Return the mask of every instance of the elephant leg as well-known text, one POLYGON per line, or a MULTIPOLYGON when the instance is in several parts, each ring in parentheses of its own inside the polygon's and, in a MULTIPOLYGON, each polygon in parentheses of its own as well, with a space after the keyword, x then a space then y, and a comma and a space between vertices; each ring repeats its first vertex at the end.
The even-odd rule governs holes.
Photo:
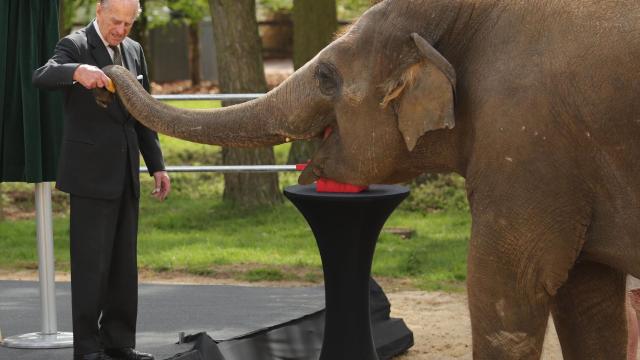
MULTIPOLYGON (((529 207, 525 209, 503 207, 497 211, 488 211, 489 206, 474 206, 472 232, 468 262, 468 294, 472 327, 474 359, 540 359, 550 309, 551 299, 566 280, 583 243, 586 222, 568 207, 530 206, 538 204, 528 200, 529 207)), ((518 201, 507 202, 518 205, 518 201)))
POLYGON ((626 312, 625 305, 625 275, 621 272, 604 265, 591 262, 580 262, 572 269, 568 280, 558 291, 552 302, 551 309, 562 349, 564 359, 568 360, 577 359, 589 359, 626 360, 627 342, 626 312))
POLYGON ((548 319, 550 296, 543 291, 539 292, 532 298, 519 288, 518 280, 513 269, 505 268, 491 264, 475 256, 470 256, 469 263, 468 295, 472 327, 473 347, 473 359, 478 360, 493 360, 510 359, 515 360, 540 359, 548 319))

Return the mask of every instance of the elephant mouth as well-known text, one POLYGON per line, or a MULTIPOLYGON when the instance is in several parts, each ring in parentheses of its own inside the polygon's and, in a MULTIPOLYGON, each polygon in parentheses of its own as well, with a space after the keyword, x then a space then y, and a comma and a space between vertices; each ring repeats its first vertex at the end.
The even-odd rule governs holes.
MULTIPOLYGON (((324 164, 327 160, 326 156, 317 153, 321 150, 318 149, 303 171, 299 177, 298 182, 303 185, 312 183, 319 179, 324 177, 324 164)), ((326 126, 325 126, 323 130, 314 136, 314 138, 322 139, 323 144, 326 143, 327 139, 334 135, 334 129, 337 125, 337 123, 332 123, 326 126)))
POLYGON ((315 139, 326 140, 331 134, 335 125, 334 124, 330 124, 325 126, 322 130, 301 135, 296 135, 280 134, 285 140, 284 142, 290 142, 296 140, 310 140, 315 139))
POLYGON ((322 133, 322 139, 325 140, 330 136, 333 131, 333 127, 330 125, 329 125, 325 127, 322 133))
POLYGON ((333 113, 328 113, 317 116, 310 124, 308 124, 305 130, 292 128, 287 129, 287 132, 291 133, 290 139, 299 140, 310 140, 314 139, 325 140, 331 135, 333 129, 337 128, 337 119, 333 113))
POLYGON ((322 177, 322 167, 317 164, 313 162, 309 162, 303 171, 300 175, 298 179, 298 183, 302 185, 306 185, 311 184, 317 180, 322 177))

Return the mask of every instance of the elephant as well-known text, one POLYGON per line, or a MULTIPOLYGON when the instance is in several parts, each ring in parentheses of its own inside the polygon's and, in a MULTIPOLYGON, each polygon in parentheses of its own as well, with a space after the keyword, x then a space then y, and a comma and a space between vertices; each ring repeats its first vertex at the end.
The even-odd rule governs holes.
POLYGON ((467 287, 472 328, 472 350, 474 359, 539 359, 549 316, 553 318, 565 359, 626 359, 625 275, 640 277, 640 138, 640 7, 637 0, 551 0, 547 1, 461 0, 384 0, 372 6, 353 25, 283 83, 259 99, 225 108, 198 111, 177 109, 154 100, 123 68, 113 66, 103 69, 113 81, 122 102, 134 117, 157 132, 196 142, 229 146, 268 146, 294 140, 321 137, 322 143, 298 181, 306 185, 321 177, 358 185, 405 182, 423 173, 457 173, 464 177, 472 220, 468 258, 467 287))

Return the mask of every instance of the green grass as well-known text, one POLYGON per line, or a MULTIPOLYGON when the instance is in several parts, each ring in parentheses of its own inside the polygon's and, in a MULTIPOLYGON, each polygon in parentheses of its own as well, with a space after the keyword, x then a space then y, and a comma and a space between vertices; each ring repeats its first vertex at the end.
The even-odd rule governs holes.
MULTIPOLYGON (((223 275, 251 281, 270 280, 320 280, 321 263, 312 233, 300 213, 288 202, 280 206, 249 209, 240 209, 226 204, 213 192, 195 199, 183 194, 175 194, 162 204, 146 196, 142 198, 138 249, 139 267, 159 272, 178 271, 199 275, 223 275)), ((374 260, 373 275, 394 278, 411 278, 420 289, 459 289, 465 279, 467 243, 470 221, 467 213, 459 211, 423 214, 398 209, 387 222, 387 226, 416 229, 416 234, 411 240, 384 233, 379 238, 374 260)), ((34 269, 38 263, 33 220, 0 221, 0 246, 3 250, 0 265, 1 269, 34 269)), ((56 267, 60 270, 69 270, 68 240, 68 217, 59 214, 54 221, 56 267)))
MULTIPOLYGON (((205 276, 231 277, 245 281, 279 281, 283 280, 322 281, 320 257, 311 231, 300 213, 288 201, 279 206, 241 209, 222 202, 223 174, 172 174, 172 192, 168 200, 163 203, 156 202, 148 193, 153 186, 150 176, 141 175, 141 203, 138 250, 138 261, 141 268, 157 272, 176 271, 205 276)), ((374 276, 410 279, 417 288, 426 289, 461 290, 466 276, 466 258, 470 221, 460 179, 444 177, 413 185, 412 194, 388 220, 386 226, 411 228, 417 232, 411 240, 385 233, 381 234, 377 245, 373 267, 374 276)), ((37 269, 37 251, 34 220, 6 220, 0 220, 0 268, 8 270, 37 269)), ((192 143, 167 137, 160 136, 167 165, 197 164, 210 165, 221 163, 219 147, 192 143)), ((57 270, 69 270, 67 196, 54 190, 54 244, 57 270)), ((33 209, 33 184, 1 184, 1 202, 25 212, 33 209)), ((274 147, 277 163, 285 163, 290 144, 274 147)), ((281 188, 296 183, 297 173, 279 173, 281 188)), ((217 104, 204 104, 209 107, 217 104)))
POLYGON ((221 101, 217 100, 186 100, 188 101, 182 100, 169 100, 163 102, 169 105, 180 108, 195 109, 203 109, 216 108, 221 106, 221 101))

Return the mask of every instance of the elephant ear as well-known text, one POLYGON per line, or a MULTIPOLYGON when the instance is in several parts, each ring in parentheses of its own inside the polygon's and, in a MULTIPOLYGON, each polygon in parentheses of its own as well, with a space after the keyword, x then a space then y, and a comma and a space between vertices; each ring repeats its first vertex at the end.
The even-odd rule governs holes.
POLYGON ((412 151, 415 147, 419 138, 428 131, 454 127, 454 104, 456 77, 455 72, 451 64, 424 39, 419 35, 413 32, 412 37, 420 55, 420 60, 406 69, 398 79, 394 80, 388 87, 387 93, 381 104, 385 108, 393 99, 398 119, 399 129, 403 136, 408 150, 412 151))

